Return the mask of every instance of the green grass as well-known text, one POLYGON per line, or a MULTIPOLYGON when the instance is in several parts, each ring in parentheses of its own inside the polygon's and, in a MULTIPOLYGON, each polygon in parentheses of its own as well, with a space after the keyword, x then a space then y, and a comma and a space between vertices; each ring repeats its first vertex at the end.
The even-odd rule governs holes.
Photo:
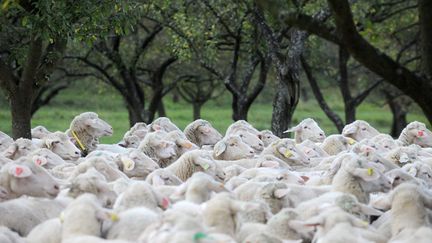
MULTIPOLYGON (((113 143, 120 140, 129 127, 128 117, 121 97, 109 87, 81 81, 61 93, 47 106, 39 110, 35 115, 32 121, 32 126, 43 125, 52 131, 58 130, 63 131, 67 129, 74 116, 82 112, 91 111, 97 112, 101 117, 114 127, 114 136, 101 139, 103 143, 113 143)), ((211 122, 219 131, 224 132, 232 122, 231 118, 230 97, 227 93, 218 99, 205 104, 202 111, 202 118, 211 122)), ((357 109, 357 119, 365 120, 382 132, 389 132, 392 116, 387 106, 382 107, 366 101, 357 109)), ((298 106, 293 119, 293 125, 304 119, 310 117, 316 120, 328 135, 337 132, 336 128, 321 110, 315 100, 312 98, 306 102, 301 101, 298 106)), ((249 122, 259 129, 269 129, 272 110, 271 99, 267 100, 261 96, 256 103, 251 107, 249 115, 249 122)), ((178 126, 182 129, 192 121, 192 107, 184 102, 173 103, 170 97, 165 97, 164 102, 168 117, 178 126)), ((9 133, 11 123, 9 111, 4 99, 0 103, 0 130, 9 133)), ((328 90, 326 96, 330 105, 339 115, 343 117, 343 104, 339 96, 328 90)), ((417 120, 422 122, 426 122, 425 116, 415 106, 408 117, 409 121, 417 120)))

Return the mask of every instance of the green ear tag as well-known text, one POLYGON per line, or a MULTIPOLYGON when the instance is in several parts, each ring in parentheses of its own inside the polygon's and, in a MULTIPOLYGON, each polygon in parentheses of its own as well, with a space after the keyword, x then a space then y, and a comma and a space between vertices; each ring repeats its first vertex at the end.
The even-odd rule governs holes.
POLYGON ((195 241, 209 237, 206 235, 208 234, 206 234, 202 232, 198 232, 193 236, 193 240, 195 241))

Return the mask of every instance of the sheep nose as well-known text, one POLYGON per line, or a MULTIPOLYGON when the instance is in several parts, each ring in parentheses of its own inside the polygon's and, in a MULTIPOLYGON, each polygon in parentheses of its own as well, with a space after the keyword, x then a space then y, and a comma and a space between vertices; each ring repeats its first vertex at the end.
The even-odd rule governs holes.
POLYGON ((81 152, 79 151, 75 151, 75 155, 81 155, 81 152))
POLYGON ((262 147, 265 145, 263 143, 259 143, 259 146, 262 147))
POLYGON ((54 189, 56 190, 60 190, 59 186, 58 185, 54 185, 54 189))
POLYGON ((319 133, 319 136, 323 137, 325 135, 323 133, 319 133))

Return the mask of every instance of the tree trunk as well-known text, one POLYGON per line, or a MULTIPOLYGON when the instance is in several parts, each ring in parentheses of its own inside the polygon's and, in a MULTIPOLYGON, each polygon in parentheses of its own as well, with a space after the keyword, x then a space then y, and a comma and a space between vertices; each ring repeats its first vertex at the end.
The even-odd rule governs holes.
POLYGON ((196 103, 193 103, 193 119, 196 120, 201 118, 201 108, 203 104, 198 102, 194 102, 196 103))
POLYGON ((163 101, 164 100, 161 100, 158 107, 158 113, 159 117, 165 117, 167 116, 166 113, 165 107, 163 101))
POLYGON ((12 121, 12 135, 14 139, 21 138, 26 138, 31 139, 31 115, 32 95, 26 90, 17 90, 16 92, 10 95, 10 105, 12 121))
POLYGON ((131 127, 137 123, 140 122, 144 122, 144 117, 142 116, 144 107, 140 106, 142 105, 135 104, 135 105, 127 103, 127 107, 129 118, 130 127, 131 127))
POLYGON ((401 131, 406 127, 408 123, 407 120, 407 115, 408 111, 406 110, 404 106, 401 102, 399 95, 396 95, 391 92, 384 89, 383 92, 391 110, 393 116, 392 119, 392 125, 390 133, 391 136, 396 138, 400 135, 401 131))
POLYGON ((348 52, 344 47, 340 46, 339 49, 339 85, 343 99, 344 103, 345 111, 345 123, 347 124, 351 123, 356 120, 356 106, 354 102, 353 103, 353 98, 350 91, 349 82, 347 63, 349 59, 350 56, 348 52))
POLYGON ((271 129, 276 136, 281 137, 286 137, 287 133, 282 133, 287 130, 292 118, 292 116, 294 109, 290 108, 290 104, 288 102, 289 93, 288 92, 288 88, 285 83, 279 81, 277 88, 275 96, 273 102, 273 108, 271 124, 271 129))
POLYGON ((247 121, 248 112, 250 107, 244 99, 238 98, 234 98, 233 96, 233 102, 232 107, 233 111, 232 118, 234 121, 242 120, 246 120, 247 121))
POLYGON ((420 25, 420 46, 422 55, 421 59, 422 65, 422 70, 424 74, 429 78, 427 79, 432 79, 432 21, 432 1, 428 0, 419 0, 418 5, 420 25))

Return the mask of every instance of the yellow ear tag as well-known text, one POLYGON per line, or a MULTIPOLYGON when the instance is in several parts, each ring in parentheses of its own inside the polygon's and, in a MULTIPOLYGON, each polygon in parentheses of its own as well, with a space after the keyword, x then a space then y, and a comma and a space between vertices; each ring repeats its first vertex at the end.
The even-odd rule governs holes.
POLYGON ((132 159, 122 157, 121 160, 123 164, 124 169, 125 171, 129 171, 133 170, 135 165, 134 161, 130 160, 132 159))
POLYGON ((290 151, 292 150, 286 150, 286 152, 284 154, 285 157, 288 158, 292 156, 294 154, 290 151))
POLYGON ((111 221, 115 222, 119 220, 119 216, 115 213, 111 213, 110 216, 111 221))
POLYGON ((59 219, 62 224, 64 221, 64 212, 61 212, 59 216, 59 219))
POLYGON ((190 143, 185 143, 184 147, 188 149, 192 148, 192 144, 190 143))
POLYGON ((350 138, 348 138, 348 142, 351 146, 352 145, 356 142, 354 139, 350 138))
POLYGON ((372 176, 374 172, 373 168, 368 168, 367 170, 367 174, 370 176, 372 176))
POLYGON ((201 167, 205 170, 209 169, 210 165, 206 163, 206 164, 201 165, 201 167))

